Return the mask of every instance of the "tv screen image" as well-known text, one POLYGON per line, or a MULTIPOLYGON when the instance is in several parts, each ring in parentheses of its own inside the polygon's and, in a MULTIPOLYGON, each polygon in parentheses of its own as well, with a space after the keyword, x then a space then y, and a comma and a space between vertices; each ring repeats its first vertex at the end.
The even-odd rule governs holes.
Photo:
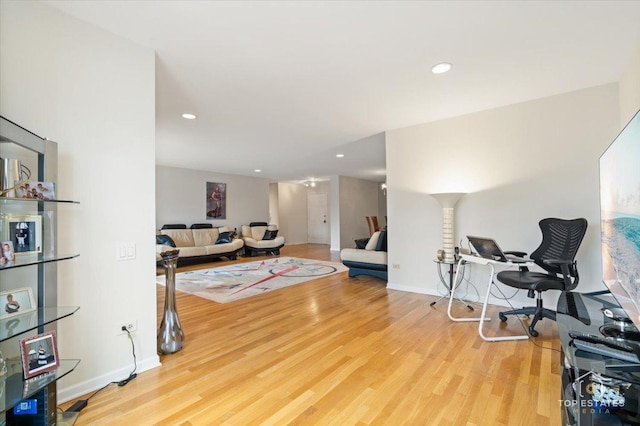
POLYGON ((640 110, 600 157, 601 244, 603 281, 627 313, 636 326, 640 329, 640 110))

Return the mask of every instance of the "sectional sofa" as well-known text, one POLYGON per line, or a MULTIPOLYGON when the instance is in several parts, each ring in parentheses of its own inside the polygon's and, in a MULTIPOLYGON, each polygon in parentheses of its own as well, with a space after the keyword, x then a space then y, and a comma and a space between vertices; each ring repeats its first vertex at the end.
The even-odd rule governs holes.
POLYGON ((178 264, 183 264, 204 262, 223 257, 233 260, 237 258, 238 253, 242 251, 244 244, 243 240, 239 238, 234 238, 233 232, 228 227, 214 227, 209 224, 196 224, 187 229, 186 225, 166 225, 156 234, 156 254, 169 250, 180 249, 178 264))
POLYGON ((387 250, 387 233, 385 227, 381 231, 377 231, 371 236, 364 249, 354 248, 346 248, 341 250, 340 256, 343 264, 349 268, 348 277, 355 277, 361 275, 370 275, 388 281, 387 250))

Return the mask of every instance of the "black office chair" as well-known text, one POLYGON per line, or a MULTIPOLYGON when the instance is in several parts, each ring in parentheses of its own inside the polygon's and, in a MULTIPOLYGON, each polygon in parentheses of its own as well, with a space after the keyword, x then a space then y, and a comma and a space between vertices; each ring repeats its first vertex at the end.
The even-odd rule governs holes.
MULTIPOLYGON (((547 218, 539 222, 543 237, 541 245, 529 257, 547 273, 529 271, 526 266, 521 266, 518 271, 503 271, 497 274, 497 279, 504 284, 515 288, 528 290, 528 297, 533 298, 537 296, 537 306, 526 307, 499 313, 501 321, 507 321, 507 315, 515 315, 522 314, 534 316, 529 326, 529 332, 534 338, 539 334, 535 329, 536 323, 544 317, 556 321, 556 312, 543 307, 542 292, 548 290, 571 291, 578 285, 579 277, 575 257, 586 232, 587 226, 587 220, 582 218, 570 220, 547 218)), ((520 252, 509 252, 524 257, 527 254, 520 252)))

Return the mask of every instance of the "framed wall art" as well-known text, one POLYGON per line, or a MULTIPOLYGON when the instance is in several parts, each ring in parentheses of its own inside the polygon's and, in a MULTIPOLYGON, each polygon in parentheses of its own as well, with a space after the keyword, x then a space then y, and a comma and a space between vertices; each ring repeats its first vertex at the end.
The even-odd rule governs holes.
POLYGON ((27 379, 55 369, 59 367, 60 363, 57 346, 56 335, 55 331, 50 331, 36 336, 23 339, 20 341, 24 378, 27 379))
POLYGON ((42 217, 39 215, 7 215, 4 224, 5 234, 4 239, 13 243, 14 250, 16 255, 42 253, 42 217))
POLYGON ((207 219, 226 219, 226 183, 220 183, 206 182, 206 215, 207 219))

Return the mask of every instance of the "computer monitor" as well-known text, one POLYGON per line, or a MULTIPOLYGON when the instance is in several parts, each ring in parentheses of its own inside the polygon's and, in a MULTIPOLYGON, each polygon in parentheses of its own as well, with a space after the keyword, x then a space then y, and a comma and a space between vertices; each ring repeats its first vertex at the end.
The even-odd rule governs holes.
POLYGON ((600 157, 600 194, 602 267, 603 281, 638 329, 640 329, 640 110, 631 120, 600 157))

